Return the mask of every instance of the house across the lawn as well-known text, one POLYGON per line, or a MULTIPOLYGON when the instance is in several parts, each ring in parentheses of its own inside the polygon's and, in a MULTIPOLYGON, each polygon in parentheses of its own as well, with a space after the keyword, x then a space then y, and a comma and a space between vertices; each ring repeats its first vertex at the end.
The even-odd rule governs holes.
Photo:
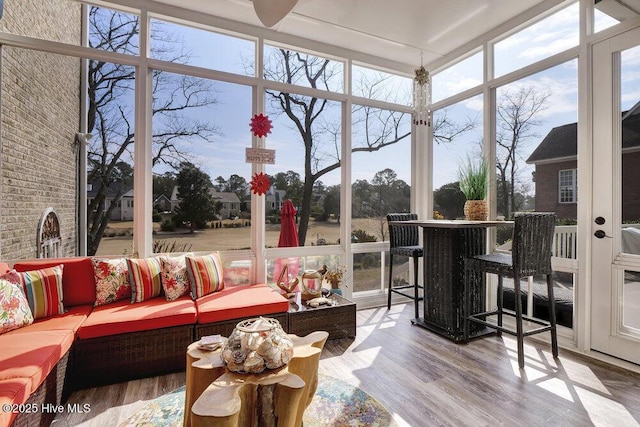
MULTIPOLYGON (((577 219, 577 123, 571 123, 553 128, 529 157, 526 163, 535 165, 534 179, 535 183, 535 211, 555 211, 560 219, 577 219)), ((640 180, 640 102, 631 109, 622 114, 622 220, 626 222, 640 219, 640 188, 637 184, 640 180)), ((592 178, 597 181, 598 177, 596 172, 592 178)))

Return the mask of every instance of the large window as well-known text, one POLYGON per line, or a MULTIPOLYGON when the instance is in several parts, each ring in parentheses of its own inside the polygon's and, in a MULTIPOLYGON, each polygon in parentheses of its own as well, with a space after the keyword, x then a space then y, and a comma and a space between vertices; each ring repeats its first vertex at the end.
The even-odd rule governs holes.
POLYGON ((248 126, 236 126, 251 117, 251 87, 225 83, 164 72, 156 72, 154 76, 154 114, 152 119, 153 143, 154 253, 197 251, 250 249, 251 218, 249 209, 251 165, 245 162, 245 148, 251 146, 251 137, 248 126))
POLYGON ((336 60, 311 54, 293 50, 287 47, 271 45, 264 45, 264 79, 335 92, 344 92, 344 63, 336 60))
POLYGON ((483 61, 484 55, 482 51, 470 56, 432 76, 432 101, 436 102, 477 86, 481 84, 483 80, 483 61))
POLYGON ((352 65, 352 94, 361 97, 388 102, 392 102, 403 105, 411 105, 413 101, 412 88, 413 81, 409 78, 390 73, 372 69, 362 66, 352 65))
POLYGON ((463 217, 463 210, 465 198, 459 187, 458 170, 470 159, 481 158, 483 154, 482 139, 482 95, 467 99, 442 109, 436 110, 433 115, 434 131, 433 163, 434 215, 435 219, 458 219, 463 217))
POLYGON ((568 170, 560 170, 558 174, 559 188, 559 193, 560 203, 577 203, 577 169, 572 169, 568 170))
POLYGON ((265 92, 266 111, 273 122, 273 129, 266 142, 267 147, 276 150, 276 164, 266 166, 266 172, 271 178, 271 187, 265 196, 266 214, 267 247, 277 247, 279 241, 281 209, 285 200, 291 200, 297 212, 296 221, 298 232, 298 242, 300 246, 309 246, 338 245, 340 238, 339 214, 340 210, 340 163, 342 154, 341 145, 341 103, 320 98, 268 90, 265 92))
POLYGON ((245 75, 254 75, 255 41, 220 33, 178 24, 157 19, 151 19, 151 58, 180 63, 216 70, 245 75))
POLYGON ((88 132, 93 135, 87 146, 88 165, 87 170, 87 180, 90 190, 87 195, 89 202, 87 212, 87 250, 89 255, 133 254, 133 210, 131 203, 133 196, 134 147, 135 132, 133 88, 135 83, 135 71, 133 67, 101 61, 89 61, 89 84, 90 90, 89 105, 88 132))
POLYGON ((495 44, 494 50, 495 54, 495 77, 501 76, 578 45, 579 39, 579 10, 577 2, 572 5, 551 15, 495 44))
POLYGON ((556 212, 560 218, 576 220, 575 206, 559 206, 557 170, 576 168, 577 154, 577 61, 573 60, 501 87, 497 89, 496 124, 496 152, 497 208, 498 214, 510 219, 514 212, 524 210, 551 211, 556 212))

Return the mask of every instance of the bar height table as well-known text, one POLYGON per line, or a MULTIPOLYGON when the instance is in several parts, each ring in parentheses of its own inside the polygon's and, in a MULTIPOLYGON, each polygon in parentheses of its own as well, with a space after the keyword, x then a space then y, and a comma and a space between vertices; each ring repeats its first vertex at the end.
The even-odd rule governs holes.
MULTIPOLYGON (((424 285, 423 316, 412 320, 414 324, 439 334, 456 342, 462 342, 464 333, 464 282, 465 278, 464 261, 466 257, 486 253, 486 240, 487 228, 502 225, 512 225, 511 221, 425 220, 396 222, 405 225, 417 225, 423 229, 424 261, 424 285)), ((471 312, 476 313, 485 312, 486 295, 485 275, 474 275, 469 278, 472 282, 470 286, 471 312)), ((481 325, 471 323, 469 336, 474 337, 492 331, 481 325)))

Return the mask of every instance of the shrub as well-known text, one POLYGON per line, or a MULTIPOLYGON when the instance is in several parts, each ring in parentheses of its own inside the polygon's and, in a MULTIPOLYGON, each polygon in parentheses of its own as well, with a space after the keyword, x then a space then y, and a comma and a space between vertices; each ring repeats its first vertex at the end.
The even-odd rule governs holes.
POLYGON ((352 232, 352 241, 355 242, 360 243, 371 242, 375 242, 377 241, 376 237, 372 235, 361 229, 357 229, 352 232))
POLYGON ((165 219, 161 222, 160 227, 161 231, 173 232, 176 228, 176 224, 171 220, 169 219, 165 219))
POLYGON ((175 240, 171 242, 164 240, 153 240, 153 253, 163 253, 186 252, 190 252, 192 245, 188 243, 179 243, 175 240))
POLYGON ((152 217, 152 221, 155 222, 160 222, 162 221, 162 217, 161 214, 157 213, 154 213, 152 217))

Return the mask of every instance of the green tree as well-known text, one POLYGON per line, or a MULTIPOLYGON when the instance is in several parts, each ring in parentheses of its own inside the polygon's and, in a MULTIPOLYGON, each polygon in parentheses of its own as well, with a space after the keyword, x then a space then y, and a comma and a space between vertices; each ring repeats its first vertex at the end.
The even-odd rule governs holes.
POLYGON ((323 205, 324 211, 324 216, 328 218, 330 215, 334 215, 337 219, 340 215, 340 186, 338 185, 327 187, 324 193, 323 205))
POLYGON ((246 210, 246 202, 249 196, 250 186, 244 177, 240 176, 236 174, 232 174, 229 179, 225 191, 231 192, 236 194, 239 199, 241 203, 241 210, 246 210))
POLYGON ((372 196, 373 190, 371 184, 366 180, 356 180, 352 185, 352 216, 355 218, 367 218, 373 216, 373 209, 372 196))
POLYGON ((215 180, 215 182, 214 187, 216 191, 221 192, 225 191, 226 186, 227 188, 228 182, 222 176, 218 176, 215 180))
POLYGON ((434 191, 434 210, 438 211, 446 219, 454 219, 462 217, 464 214, 464 206, 466 199, 459 187, 458 181, 444 185, 434 191))
POLYGON ((285 191, 285 198, 292 200, 294 206, 300 206, 303 201, 303 192, 304 184, 302 181, 299 173, 290 170, 286 172, 280 172, 271 178, 271 182, 275 189, 285 191))
POLYGON ((153 193, 158 196, 162 194, 163 195, 170 199, 172 195, 176 180, 175 172, 168 171, 161 175, 153 175, 153 193))
POLYGON ((387 232, 386 217, 387 213, 394 212, 408 212, 410 205, 410 187, 402 180, 397 179, 397 173, 389 168, 387 168, 376 173, 371 182, 373 202, 372 216, 378 219, 378 233, 384 241, 387 232))
POLYGON ((206 222, 215 218, 216 207, 215 202, 211 193, 212 183, 210 177, 194 165, 188 162, 184 162, 176 178, 177 190, 177 196, 180 202, 176 209, 176 213, 174 217, 175 222, 179 224, 184 223, 188 225, 192 234, 196 228, 201 228, 206 222))

